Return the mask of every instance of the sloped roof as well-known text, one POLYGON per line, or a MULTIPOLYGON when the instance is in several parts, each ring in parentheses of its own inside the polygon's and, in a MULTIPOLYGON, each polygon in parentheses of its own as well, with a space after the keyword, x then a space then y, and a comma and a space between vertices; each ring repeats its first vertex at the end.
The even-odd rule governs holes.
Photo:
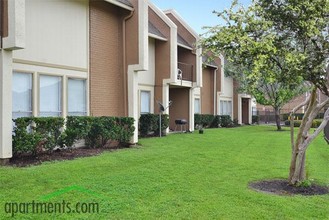
POLYGON ((218 67, 218 66, 214 61, 209 59, 209 56, 205 55, 203 57, 202 55, 202 60, 203 64, 208 65, 209 67, 209 65, 214 67, 218 67))
POLYGON ((155 35, 160 37, 163 38, 167 38, 160 32, 159 28, 158 30, 149 20, 148 25, 148 32, 155 35))
POLYGON ((134 7, 133 6, 129 0, 115 0, 130 7, 134 7))
POLYGON ((182 45, 192 48, 194 48, 184 39, 182 39, 184 38, 177 33, 177 42, 182 45))

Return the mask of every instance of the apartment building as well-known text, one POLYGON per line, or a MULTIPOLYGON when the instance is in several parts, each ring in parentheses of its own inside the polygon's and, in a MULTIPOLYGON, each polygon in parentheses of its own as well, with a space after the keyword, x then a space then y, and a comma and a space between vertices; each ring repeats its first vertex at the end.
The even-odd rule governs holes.
POLYGON ((174 131, 176 119, 186 119, 190 131, 194 131, 194 112, 198 111, 213 114, 231 114, 243 122, 244 115, 239 113, 248 97, 235 95, 232 80, 223 75, 223 57, 218 58, 217 63, 208 64, 202 69, 201 49, 194 47, 199 38, 198 34, 173 10, 162 11, 150 1, 144 0, 11 0, 1 1, 0 8, 1 27, 0 74, 0 158, 12 158, 12 118, 27 116, 60 116, 65 117, 70 115, 113 116, 129 116, 135 119, 135 130, 132 142, 138 142, 138 119, 142 113, 158 113, 158 101, 167 107, 172 100, 172 105, 163 112, 170 115, 170 129, 174 131))

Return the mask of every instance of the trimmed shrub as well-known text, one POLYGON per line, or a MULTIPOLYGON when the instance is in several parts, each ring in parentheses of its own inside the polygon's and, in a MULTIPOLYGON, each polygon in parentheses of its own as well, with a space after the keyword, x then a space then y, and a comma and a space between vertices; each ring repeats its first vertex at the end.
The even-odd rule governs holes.
POLYGON ((27 153, 36 154, 44 148, 49 151, 51 151, 57 146, 61 145, 62 139, 61 134, 63 129, 64 123, 64 118, 58 117, 39 117, 41 118, 33 117, 25 117, 19 118, 13 120, 15 124, 13 135, 13 151, 14 155, 22 153, 27 153))
POLYGON ((131 138, 134 134, 135 127, 134 126, 134 118, 128 117, 118 117, 116 118, 115 119, 116 126, 118 129, 118 133, 117 131, 118 136, 115 136, 115 140, 119 142, 121 144, 128 144, 131 138))
POLYGON ((233 126, 233 123, 230 116, 228 115, 216 115, 216 116, 208 114, 196 114, 194 115, 195 119, 195 127, 199 126, 200 125, 205 128, 212 128, 225 127, 229 127, 233 126))
POLYGON ((128 143, 133 135, 134 129, 134 119, 127 117, 108 117, 104 116, 100 117, 78 116, 69 116, 67 120, 66 130, 64 132, 64 143, 68 146, 72 146, 74 142, 80 139, 85 139, 86 146, 93 148, 97 148, 102 147, 110 143, 110 141, 117 141, 120 143, 128 143))
POLYGON ((13 134, 13 149, 14 155, 22 153, 28 153, 35 154, 44 149, 51 151, 56 147, 72 146, 74 142, 80 139, 85 139, 86 145, 93 148, 102 147, 109 143, 109 141, 117 141, 120 143, 128 143, 133 135, 134 129, 134 118, 104 117, 74 116, 68 116, 66 122, 66 128, 63 132, 64 122, 64 118, 60 117, 32 117, 20 118, 13 120, 15 123, 13 134))
POLYGON ((13 142, 12 140, 13 146, 13 155, 15 156, 21 153, 29 153, 35 155, 37 152, 37 147, 39 143, 43 140, 43 138, 40 134, 33 132, 32 125, 32 118, 28 117, 24 117, 22 118, 18 118, 13 120, 15 124, 15 126, 13 132, 13 142))
MULTIPOLYGON (((319 127, 322 122, 322 120, 320 119, 315 119, 314 121, 313 119, 312 126, 310 127, 315 128, 319 127)), ((294 127, 300 127, 302 120, 294 120, 294 127)), ((290 126, 290 121, 288 120, 286 120, 285 123, 286 126, 290 126)))
POLYGON ((142 114, 139 120, 139 127, 140 135, 144 137, 149 135, 151 132, 155 130, 155 127, 158 127, 158 124, 157 124, 159 116, 154 114, 142 114))
POLYGON ((212 128, 217 128, 221 126, 221 116, 217 115, 215 116, 214 117, 209 127, 212 128))
POLYGON ((253 115, 252 118, 252 124, 259 124, 260 118, 258 115, 253 115))
POLYGON ((220 116, 220 122, 221 120, 220 125, 222 127, 231 127, 233 126, 233 122, 230 115, 224 115, 220 116))
POLYGON ((200 125, 205 128, 210 127, 211 127, 213 120, 214 122, 215 117, 214 115, 206 114, 196 114, 194 115, 195 119, 194 117, 195 122, 195 126, 200 125))
MULTIPOLYGON (((143 138, 144 137, 151 135, 159 135, 159 115, 157 114, 152 114, 148 113, 150 114, 142 114, 139 120, 139 126, 140 134, 143 138)), ((164 132, 163 131, 169 127, 169 115, 165 114, 162 114, 161 117, 161 124, 162 134, 164 134, 164 132)))

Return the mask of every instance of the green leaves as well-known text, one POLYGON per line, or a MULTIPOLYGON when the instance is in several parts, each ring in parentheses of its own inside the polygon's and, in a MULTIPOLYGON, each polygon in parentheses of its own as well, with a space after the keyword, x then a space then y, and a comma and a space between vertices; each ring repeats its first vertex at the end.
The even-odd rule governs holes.
POLYGON ((225 73, 237 80, 240 86, 239 90, 253 95, 259 103, 280 107, 291 99, 307 89, 308 82, 320 89, 324 94, 329 95, 325 69, 329 54, 329 39, 328 35, 329 27, 329 1, 325 0, 275 0, 271 1, 265 0, 256 0, 249 8, 244 8, 238 5, 237 1, 232 2, 232 8, 216 13, 228 23, 224 26, 216 26, 203 36, 200 44, 205 54, 212 53, 214 57, 223 54, 227 59, 225 73))

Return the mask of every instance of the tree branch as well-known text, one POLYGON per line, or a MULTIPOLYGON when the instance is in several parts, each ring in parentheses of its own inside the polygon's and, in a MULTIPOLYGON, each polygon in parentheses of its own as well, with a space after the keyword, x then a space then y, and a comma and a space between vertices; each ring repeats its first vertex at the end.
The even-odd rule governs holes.
POLYGON ((311 96, 308 96, 305 100, 305 101, 301 103, 297 106, 294 108, 293 109, 290 114, 290 127, 291 133, 290 131, 291 135, 291 145, 293 150, 294 148, 294 144, 295 146, 294 141, 294 114, 302 107, 306 105, 308 105, 311 96))
POLYGON ((319 127, 315 130, 315 132, 306 139, 301 147, 300 151, 301 150, 306 150, 309 145, 320 133, 325 127, 327 124, 329 120, 329 109, 327 109, 324 115, 324 118, 322 122, 319 127))

